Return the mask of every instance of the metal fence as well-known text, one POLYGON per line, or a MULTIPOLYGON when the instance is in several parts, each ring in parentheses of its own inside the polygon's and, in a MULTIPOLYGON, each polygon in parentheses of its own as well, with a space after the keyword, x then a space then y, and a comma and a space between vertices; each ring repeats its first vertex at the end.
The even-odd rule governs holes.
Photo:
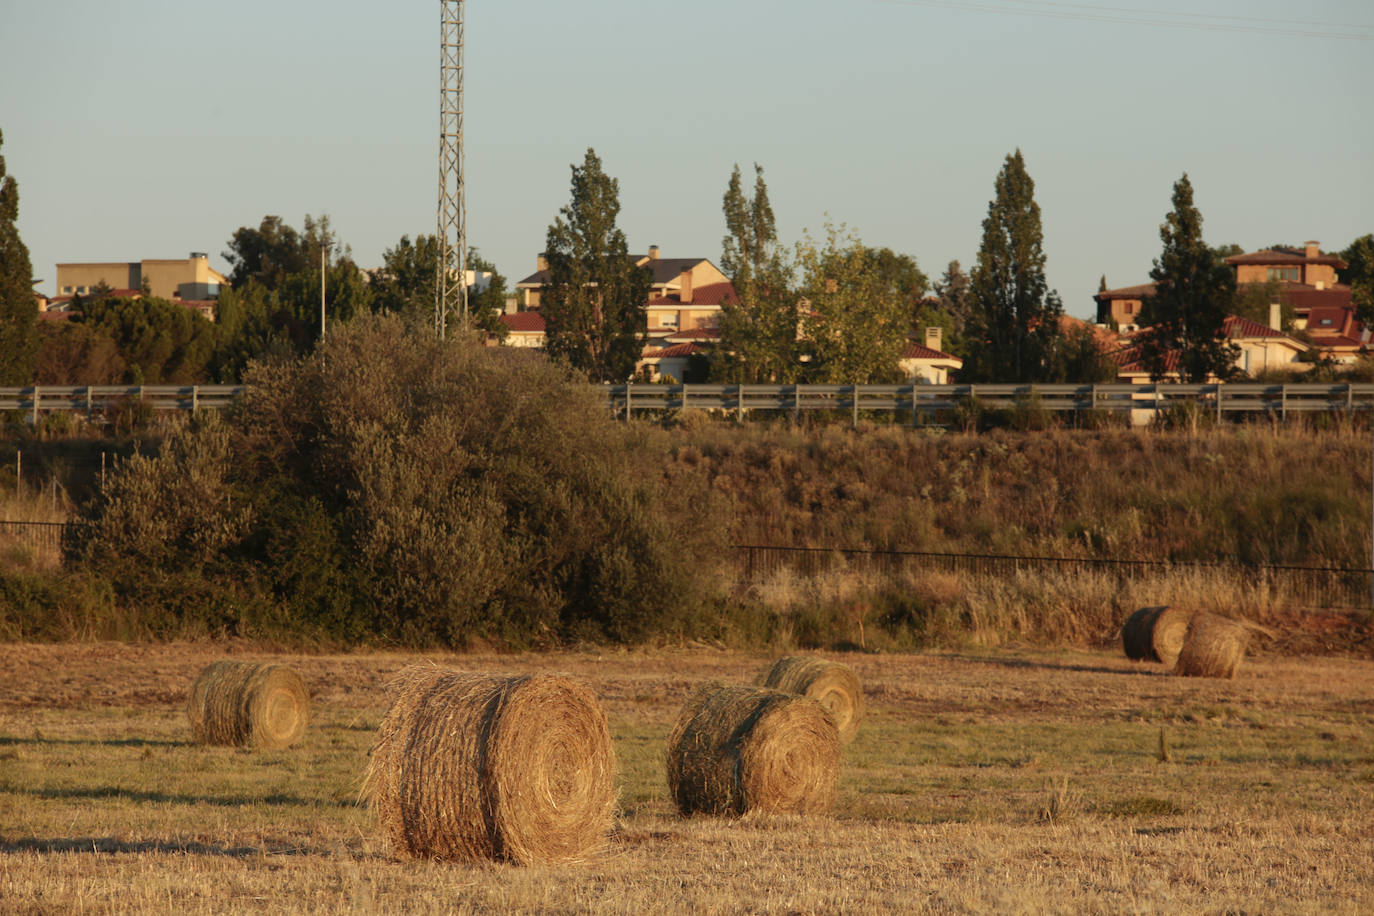
POLYGON ((1189 562, 944 553, 912 551, 738 545, 736 549, 740 578, 752 582, 785 569, 808 578, 839 570, 873 571, 886 574, 913 571, 947 572, 967 577, 1004 579, 1021 574, 1048 575, 1105 574, 1121 582, 1178 572, 1207 571, 1256 588, 1265 588, 1289 597, 1295 607, 1318 609, 1370 609, 1374 569, 1258 564, 1189 562))
MULTIPOLYGON (((607 408, 623 418, 657 411, 712 410, 731 413, 742 419, 753 413, 798 414, 804 411, 850 412, 856 421, 861 412, 908 413, 913 424, 942 412, 962 409, 1006 409, 1027 406, 1056 413, 1103 411, 1134 417, 1189 403, 1219 419, 1229 415, 1262 414, 1278 419, 1309 413, 1374 414, 1374 383, 1298 384, 1229 383, 1201 384, 1158 384, 1036 385, 998 384, 976 385, 786 385, 630 384, 602 386, 607 408)), ((157 410, 196 410, 224 408, 245 390, 241 385, 151 386, 39 386, 0 388, 0 411, 24 411, 35 420, 44 412, 75 411, 92 415, 136 401, 157 410)))
POLYGON ((245 390, 243 385, 202 385, 180 386, 173 385, 127 386, 43 386, 0 388, 0 410, 26 412, 35 422, 41 413, 62 411, 83 412, 88 416, 132 403, 144 404, 156 410, 179 410, 195 412, 202 409, 221 409, 245 390))
POLYGON ((908 412, 913 425, 940 412, 974 408, 1001 409, 1028 407, 1054 412, 1108 411, 1128 416, 1165 410, 1187 402, 1219 419, 1236 414, 1263 414, 1278 419, 1314 412, 1350 414, 1374 412, 1374 383, 1296 384, 1226 383, 1200 384, 1138 384, 834 385, 785 385, 631 384, 604 386, 607 407, 623 418, 654 411, 716 410, 744 418, 752 412, 795 414, 805 411, 849 411, 856 422, 861 412, 908 412))

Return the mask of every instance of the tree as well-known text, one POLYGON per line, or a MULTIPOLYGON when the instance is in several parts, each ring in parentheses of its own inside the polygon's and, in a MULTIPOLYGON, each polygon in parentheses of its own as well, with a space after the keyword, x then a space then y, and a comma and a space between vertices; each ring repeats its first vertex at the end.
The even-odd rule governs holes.
POLYGON ((233 288, 240 289, 250 282, 256 282, 269 290, 277 290, 288 275, 301 272, 307 267, 308 252, 300 234, 276 215, 266 215, 257 229, 242 226, 233 233, 227 250, 221 254, 231 266, 230 279, 233 288))
POLYGON ((615 224, 620 209, 617 180, 605 174, 594 150, 588 147, 582 166, 572 165, 571 197, 547 232, 545 255, 549 265, 549 279, 541 293, 541 310, 546 320, 547 351, 595 381, 624 381, 632 375, 646 330, 646 306, 650 285, 650 274, 630 261, 624 234, 615 224))
MULTIPOLYGON (((4 157, 0 154, 0 385, 22 385, 31 381, 37 344, 37 307, 33 289, 32 267, 28 249, 20 237, 16 223, 19 209, 19 193, 17 180, 7 174, 4 157)), ((0 148, 4 135, 0 132, 0 148)))
POLYGON ((1374 327, 1374 234, 1367 234, 1358 238, 1340 254, 1341 258, 1346 261, 1348 266, 1339 273, 1339 281, 1350 286, 1359 319, 1368 327, 1374 327))
POLYGON ((962 336, 965 332, 972 314, 970 279, 962 269, 959 260, 952 260, 933 289, 941 310, 951 319, 955 334, 962 336))
POLYGON ((1019 149, 1008 155, 995 183, 995 198, 990 202, 977 261, 970 282, 969 353, 962 376, 978 381, 1023 382, 1045 381, 1053 372, 1054 349, 1060 333, 1059 320, 1063 310, 1058 293, 1047 289, 1040 210, 1034 199, 1034 187, 1019 149))
POLYGON ((507 293, 506 278, 498 271, 493 263, 482 257, 476 247, 470 247, 466 261, 469 269, 479 273, 490 273, 490 281, 480 292, 470 288, 468 304, 471 321, 475 328, 504 340, 509 328, 499 319, 505 310, 507 293))
POLYGON ((116 342, 104 332, 81 321, 68 320, 43 323, 38 329, 39 342, 32 381, 41 385, 103 385, 118 384, 124 380, 127 367, 116 342))
POLYGON ((865 247, 855 235, 846 233, 844 228, 826 224, 826 238, 819 244, 808 236, 798 243, 796 258, 801 277, 801 295, 806 303, 802 337, 809 356, 804 373, 807 381, 835 384, 862 384, 895 381, 898 371, 898 362, 911 320, 908 304, 881 268, 877 251, 865 247))
POLYGON ((800 369, 797 357, 798 312, 797 297, 791 289, 793 270, 777 243, 775 223, 761 166, 755 164, 756 179, 752 196, 743 194, 739 168, 736 164, 722 202, 728 235, 723 238, 721 266, 737 292, 738 301, 722 303, 721 341, 710 372, 718 381, 738 383, 794 382, 800 369))
POLYGON ((215 326, 198 313, 180 304, 156 298, 130 299, 105 296, 98 296, 82 305, 83 323, 114 341, 120 357, 126 365, 123 381, 135 384, 185 384, 206 382, 209 377, 209 365, 216 348, 215 326))
POLYGON ((1164 249, 1150 272, 1156 290, 1142 308, 1141 324, 1148 329, 1141 342, 1141 360, 1155 379, 1170 375, 1172 359, 1176 359, 1179 379, 1189 382, 1203 382, 1213 376, 1224 378, 1232 374, 1237 348, 1223 337, 1223 326, 1235 298, 1235 280, 1232 272, 1202 240, 1202 215, 1194 205, 1193 189, 1186 173, 1175 183, 1172 198, 1173 208, 1159 230, 1164 249))

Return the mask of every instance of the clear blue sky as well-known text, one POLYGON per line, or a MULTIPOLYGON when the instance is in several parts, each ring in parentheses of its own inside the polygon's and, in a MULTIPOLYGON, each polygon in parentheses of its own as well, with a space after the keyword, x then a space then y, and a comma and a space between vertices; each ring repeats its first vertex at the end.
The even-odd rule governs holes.
MULTIPOLYGON (((1248 249, 1314 239, 1336 251, 1374 227, 1374 8, 1367 0, 1289 3, 1266 0, 1123 0, 1110 4, 1016 0, 699 0, 689 3, 648 0, 467 2, 466 117, 469 239, 513 281, 531 271, 549 224, 569 196, 569 168, 591 145, 621 185, 621 226, 635 251, 657 243, 665 255, 719 257, 724 226, 719 205, 733 164, 762 163, 784 243, 831 220, 849 225, 866 243, 913 255, 933 280, 953 258, 972 266, 997 172, 1007 152, 1023 150, 1043 215, 1049 279, 1073 315, 1088 316, 1100 274, 1115 286, 1146 281, 1174 180, 1189 172, 1209 243, 1235 242, 1248 249)), ((43 291, 52 292, 56 262, 178 257, 203 249, 219 268, 231 232, 276 213, 298 228, 307 214, 328 215, 362 267, 375 266, 403 234, 433 233, 436 222, 439 2, 127 0, 0 1, 0 125, 9 172, 21 183, 20 227, 43 291)))

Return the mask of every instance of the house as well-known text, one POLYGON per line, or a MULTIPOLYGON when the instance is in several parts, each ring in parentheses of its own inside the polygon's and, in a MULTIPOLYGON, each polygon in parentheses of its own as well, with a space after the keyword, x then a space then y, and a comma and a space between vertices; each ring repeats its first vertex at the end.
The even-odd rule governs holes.
POLYGON ((909 340, 899 355, 898 366, 904 378, 918 383, 949 384, 949 374, 962 368, 963 359, 940 350, 942 343, 942 329, 938 327, 926 328, 924 344, 909 340))
MULTIPOLYGON (((1294 317, 1292 330, 1306 332, 1321 355, 1342 362, 1351 362, 1358 358, 1369 338, 1369 332, 1357 321, 1350 288, 1338 282, 1338 272, 1349 266, 1341 258, 1321 252, 1318 241, 1307 241, 1303 248, 1272 248, 1226 258, 1224 262, 1235 270, 1238 289, 1273 284, 1277 301, 1270 304, 1290 307, 1294 317), (1314 313, 1318 316, 1315 325, 1312 319, 1314 313)), ((1140 312, 1144 304, 1155 292, 1155 284, 1149 283, 1136 286, 1100 290, 1095 296, 1098 324, 1118 326, 1125 331, 1138 329, 1140 312)), ((1253 352, 1261 364, 1267 364, 1263 348, 1248 345, 1247 354, 1253 352)))
MULTIPOLYGON (((1280 306, 1274 303, 1271 307, 1270 322, 1268 326, 1240 316, 1229 315, 1223 323, 1222 332, 1226 339, 1239 348, 1235 361, 1235 368, 1240 372, 1252 376, 1261 371, 1307 365, 1298 362, 1298 357, 1307 351, 1308 344, 1280 331, 1280 306)), ((1126 345, 1114 355, 1119 367, 1117 378, 1123 383, 1144 384, 1151 381, 1151 370, 1141 361, 1140 338, 1150 333, 1148 328, 1129 335, 1126 339, 1126 345)), ((1178 381, 1178 353, 1170 352, 1165 357, 1166 379, 1178 381)))
POLYGON ((544 348, 546 336, 545 318, 536 311, 502 314, 499 319, 507 326, 507 334, 502 344, 507 346, 525 348, 544 348))
MULTIPOLYGON (((649 271, 651 286, 645 306, 648 336, 652 340, 666 337, 678 331, 700 329, 718 329, 723 305, 737 301, 733 285, 715 265, 705 258, 662 258, 658 245, 649 247, 648 255, 630 255, 634 264, 649 271)), ((539 310, 542 290, 549 279, 548 262, 541 253, 536 260, 536 271, 515 284, 519 301, 517 308, 522 312, 539 310)))
POLYGON ((57 264, 57 284, 59 296, 88 295, 102 286, 117 291, 146 289, 148 295, 169 300, 205 301, 217 299, 221 288, 228 285, 228 279, 209 266, 208 255, 202 252, 192 252, 188 258, 179 260, 145 260, 137 262, 73 262, 57 264))

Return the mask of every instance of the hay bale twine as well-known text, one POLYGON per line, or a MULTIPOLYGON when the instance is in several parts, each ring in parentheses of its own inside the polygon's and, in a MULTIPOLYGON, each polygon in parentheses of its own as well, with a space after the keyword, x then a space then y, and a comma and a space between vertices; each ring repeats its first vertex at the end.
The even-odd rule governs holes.
POLYGON ((362 789, 398 853, 415 858, 446 861, 494 860, 526 865, 575 861, 603 848, 614 822, 614 755, 606 716, 592 691, 574 680, 550 675, 500 677, 418 666, 405 669, 393 684, 396 700, 380 725, 362 789))
POLYGON ((817 700, 765 688, 708 686, 700 689, 688 700, 667 741, 667 776, 670 792, 682 815, 703 814, 737 816, 752 812, 809 814, 826 811, 833 802, 838 781, 839 739, 833 718, 817 700))
POLYGON ((802 695, 817 700, 834 718, 841 744, 846 745, 852 741, 865 714, 866 708, 861 685, 854 671, 846 665, 809 656, 791 656, 778 659, 762 678, 760 685, 784 692, 802 695))
POLYGON ((1242 659, 1248 642, 1250 630, 1239 622, 1213 614, 1199 613, 1194 615, 1187 629, 1174 673, 1181 676, 1227 678, 1234 677, 1242 659))
POLYGON ((1121 633, 1124 651, 1127 657, 1134 660, 1151 660, 1173 665, 1177 660, 1193 612, 1170 606, 1144 607, 1133 613, 1123 625, 1121 633))
POLYGON ((284 665, 225 660, 213 663, 202 670, 193 685, 188 698, 187 711, 194 739, 197 743, 251 747, 261 749, 282 749, 297 741, 304 733, 309 719, 309 696, 301 674, 284 665))

